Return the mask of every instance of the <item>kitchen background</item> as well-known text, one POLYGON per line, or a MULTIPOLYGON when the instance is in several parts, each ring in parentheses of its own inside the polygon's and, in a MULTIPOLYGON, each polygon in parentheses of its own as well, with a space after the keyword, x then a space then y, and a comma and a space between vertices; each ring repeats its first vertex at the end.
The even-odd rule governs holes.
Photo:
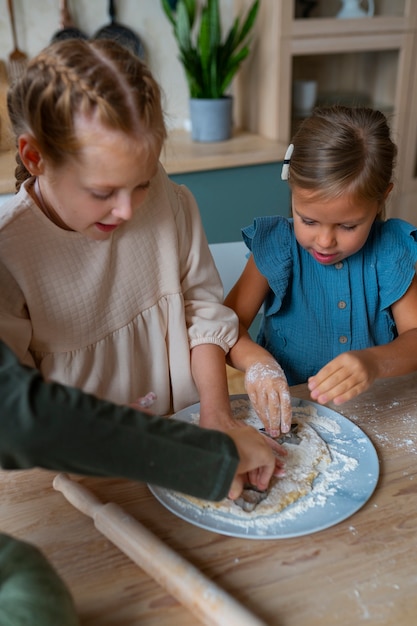
MULTIPOLYGON (((348 94, 357 103, 362 96, 372 106, 383 109, 389 117, 399 149, 396 183, 388 208, 389 215, 403 218, 417 224, 417 77, 415 61, 417 57, 417 0, 375 0, 373 16, 360 19, 337 19, 336 15, 342 4, 341 0, 262 0, 251 52, 234 84, 235 120, 244 131, 236 129, 232 140, 213 145, 193 143, 182 129, 189 129, 188 91, 171 26, 162 10, 160 0, 115 0, 117 21, 133 30, 142 39, 148 64, 163 90, 167 127, 171 129, 168 160, 163 154, 161 159, 172 179, 189 187, 197 199, 208 239, 225 282, 226 291, 239 272, 246 252, 241 239, 241 228, 259 215, 290 214, 290 201, 287 183, 280 180, 282 158, 299 118, 295 113, 293 90, 295 80, 305 79, 316 82, 318 100, 329 94, 341 102, 348 94), (308 18, 302 18, 301 8, 312 7, 308 18)), ((14 0, 19 48, 31 57, 46 45, 60 26, 60 0, 14 0)), ((74 24, 90 36, 109 23, 108 0, 67 0, 74 24)), ((13 48, 6 0, 0 0, 0 58, 5 62, 13 48)), ((0 195, 13 192, 13 156, 0 152, 0 195), (2 162, 7 161, 7 178, 2 177, 2 162)), ((229 28, 237 11, 247 8, 250 0, 220 0, 223 27, 229 28)))
MULTIPOLYGON (((146 60, 164 92, 164 107, 168 128, 188 128, 189 121, 188 106, 188 91, 182 67, 179 63, 177 45, 172 34, 171 26, 162 10, 160 0, 115 0, 116 21, 133 30, 140 38, 145 48, 146 60)), ((31 57, 35 55, 50 42, 53 35, 60 27, 60 0, 14 0, 13 4, 15 16, 18 45, 20 49, 31 57)), ((100 28, 110 23, 108 11, 108 0, 68 0, 68 6, 74 25, 89 36, 93 36, 100 28)), ((13 48, 11 30, 6 0, 0 0, 0 59, 6 61, 13 48)), ((222 21, 226 30, 233 21, 233 0, 221 0, 222 21)))

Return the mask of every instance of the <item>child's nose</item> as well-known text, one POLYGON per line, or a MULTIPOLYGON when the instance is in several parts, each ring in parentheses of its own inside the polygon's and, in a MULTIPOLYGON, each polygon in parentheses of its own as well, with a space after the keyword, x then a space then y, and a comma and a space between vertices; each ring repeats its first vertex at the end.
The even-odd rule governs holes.
POLYGON ((126 221, 128 221, 132 218, 133 212, 133 203, 131 197, 124 198, 118 198, 117 205, 113 208, 112 213, 113 215, 126 221))
POLYGON ((324 249, 334 247, 336 240, 333 228, 321 228, 318 234, 317 238, 317 242, 320 246, 320 247, 324 249))

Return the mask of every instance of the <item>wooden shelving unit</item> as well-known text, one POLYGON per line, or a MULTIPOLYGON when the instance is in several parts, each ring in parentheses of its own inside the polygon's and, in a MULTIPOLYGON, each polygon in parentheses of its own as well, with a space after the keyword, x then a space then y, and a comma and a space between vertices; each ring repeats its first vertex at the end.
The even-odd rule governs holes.
MULTIPOLYGON (((355 19, 336 19, 336 14, 341 2, 333 1, 319 2, 309 18, 298 18, 296 0, 262 0, 257 25, 257 33, 251 56, 242 68, 237 89, 237 113, 239 126, 285 145, 289 143, 297 122, 292 105, 292 86, 295 79, 317 80, 318 86, 318 102, 364 103, 382 110, 388 115, 399 150, 395 190, 389 208, 391 214, 417 223, 417 80, 416 74, 417 42, 417 3, 413 0, 399 0, 393 3, 386 0, 375 0, 375 16, 355 19)), ((237 10, 241 11, 248 6, 250 0, 235 0, 237 10)))

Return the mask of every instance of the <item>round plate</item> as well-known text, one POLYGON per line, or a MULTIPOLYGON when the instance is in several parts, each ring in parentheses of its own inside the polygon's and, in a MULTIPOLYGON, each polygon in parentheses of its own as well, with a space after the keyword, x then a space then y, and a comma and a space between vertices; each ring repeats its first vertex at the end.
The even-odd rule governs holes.
MULTIPOLYGON (((312 402, 292 397, 293 415, 306 420, 318 433, 327 444, 333 460, 326 470, 315 479, 312 492, 278 513, 271 515, 253 518, 249 514, 236 516, 230 514, 192 506, 182 494, 148 484, 151 491, 161 504, 177 516, 194 525, 220 534, 237 537, 255 539, 274 539, 295 537, 309 534, 326 529, 348 518, 361 508, 371 496, 377 484, 379 475, 379 463, 375 449, 371 441, 359 427, 336 411, 312 402)), ((201 406, 197 403, 173 415, 178 421, 195 422, 201 406)), ((248 395, 231 396, 232 406, 242 400, 248 400, 248 395)))

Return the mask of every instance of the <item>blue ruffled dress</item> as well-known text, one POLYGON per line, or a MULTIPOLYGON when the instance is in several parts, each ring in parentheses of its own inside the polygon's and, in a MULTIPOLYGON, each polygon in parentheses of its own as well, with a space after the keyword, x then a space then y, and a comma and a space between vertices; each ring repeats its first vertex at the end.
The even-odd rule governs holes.
POLYGON ((274 355, 284 369, 290 385, 302 383, 340 353, 392 342, 397 334, 390 306, 404 295, 413 280, 417 258, 417 228, 401 219, 376 221, 373 225, 366 243, 357 253, 333 265, 322 265, 296 242, 292 220, 278 216, 257 218, 252 225, 242 229, 244 241, 252 253, 257 267, 269 282, 270 291, 265 301, 264 313, 257 341, 274 355))

